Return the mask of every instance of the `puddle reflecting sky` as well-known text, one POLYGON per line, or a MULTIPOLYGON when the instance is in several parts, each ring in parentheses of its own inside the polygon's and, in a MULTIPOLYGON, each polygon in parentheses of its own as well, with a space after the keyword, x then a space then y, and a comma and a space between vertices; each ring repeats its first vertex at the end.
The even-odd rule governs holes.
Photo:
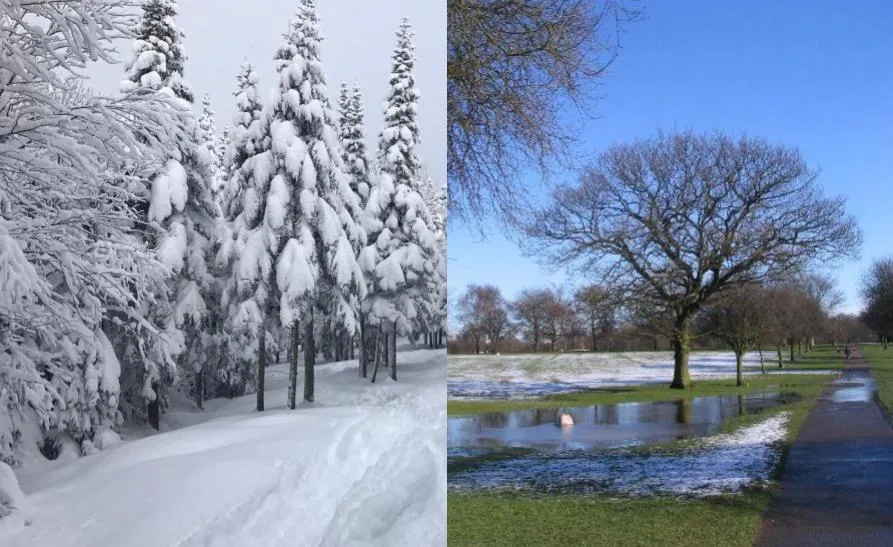
POLYGON ((796 395, 770 389, 745 396, 716 396, 664 402, 606 404, 583 407, 528 410, 448 418, 448 448, 451 456, 473 455, 509 447, 522 447, 555 452, 647 444, 715 434, 729 418, 759 411, 798 400, 796 395), (558 426, 560 413, 568 413, 573 417, 575 426, 563 427, 558 426))

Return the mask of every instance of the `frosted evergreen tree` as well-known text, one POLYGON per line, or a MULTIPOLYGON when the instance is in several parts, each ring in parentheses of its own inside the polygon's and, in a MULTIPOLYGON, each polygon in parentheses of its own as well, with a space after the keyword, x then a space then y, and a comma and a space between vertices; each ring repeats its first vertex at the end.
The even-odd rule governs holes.
POLYGON ((190 87, 183 80, 183 70, 186 59, 182 44, 184 34, 175 22, 177 14, 177 4, 175 0, 147 0, 143 5, 143 13, 139 23, 134 30, 137 38, 134 47, 134 55, 126 73, 126 79, 121 87, 121 91, 127 93, 141 88, 150 89, 170 88, 176 96, 191 103, 195 100, 190 87))
POLYGON ((211 187, 215 202, 221 205, 224 180, 220 151, 221 147, 221 140, 216 131, 215 114, 212 108, 210 94, 205 94, 202 99, 202 109, 198 119, 199 136, 201 145, 204 149, 204 155, 209 159, 212 181, 211 187))
MULTIPOLYGON (((340 90, 339 103, 339 118, 340 140, 345 174, 351 189, 360 205, 360 210, 356 212, 355 221, 362 226, 365 206, 369 196, 370 186, 370 163, 366 148, 366 143, 364 131, 361 93, 357 84, 351 90, 343 83, 340 90)), ((360 377, 366 377, 364 352, 368 352, 365 321, 360 313, 359 345, 360 351, 360 377)), ((352 358, 353 341, 349 340, 348 344, 339 344, 339 347, 347 346, 351 349, 351 354, 339 353, 334 356, 338 360, 352 358)))
POLYGON ((358 86, 354 86, 353 90, 349 92, 346 84, 342 84, 339 100, 340 124, 340 138, 344 167, 351 189, 359 198, 361 207, 364 207, 369 196, 370 182, 370 164, 366 148, 362 108, 362 96, 358 86))
POLYGON ((435 270, 436 275, 430 279, 431 293, 437 295, 431 304, 427 336, 429 345, 435 348, 442 347, 446 327, 447 307, 447 273, 446 269, 447 245, 446 223, 448 202, 446 185, 435 186, 434 180, 428 177, 423 187, 423 196, 431 218, 431 227, 437 243, 437 264, 435 270))
POLYGON ((0 458, 15 464, 21 443, 32 438, 24 433, 24 421, 35 418, 43 429, 65 432, 87 447, 96 431, 120 424, 119 404, 121 393, 119 361, 105 333, 113 320, 148 332, 143 339, 146 352, 161 351, 151 357, 164 359, 164 345, 152 343, 159 331, 144 311, 152 305, 153 296, 164 289, 163 268, 132 230, 138 220, 131 204, 138 199, 127 182, 150 175, 141 168, 155 159, 155 152, 172 144, 182 133, 182 117, 170 107, 170 98, 156 93, 114 98, 95 95, 81 85, 84 59, 113 62, 113 41, 127 36, 131 20, 115 3, 95 0, 72 0, 64 3, 24 2, 0 4, 0 27, 5 51, 0 64, 0 158, 0 310, 0 458), (130 169, 126 177, 117 176, 127 165, 130 169))
MULTIPOLYGON (((146 220, 155 232, 150 235, 159 258, 172 274, 168 282, 169 305, 158 308, 159 320, 172 335, 179 335, 180 366, 192 372, 196 401, 200 408, 205 394, 206 365, 215 362, 217 313, 209 304, 218 300, 218 283, 208 266, 208 257, 220 212, 213 198, 213 167, 215 159, 213 147, 205 145, 202 130, 188 107, 183 112, 188 128, 187 138, 182 140, 152 180, 146 220)), ((139 88, 168 88, 188 106, 194 96, 182 75, 186 58, 181 43, 184 33, 175 25, 176 3, 172 0, 148 0, 144 5, 132 61, 126 71, 127 78, 122 84, 123 92, 135 91, 139 88)), ((177 363, 168 362, 162 370, 158 363, 146 362, 142 393, 148 402, 149 421, 156 429, 164 403, 163 392, 166 386, 177 379, 177 363)))
POLYGON ((263 221, 264 207, 260 197, 267 196, 273 165, 270 149, 269 120, 264 114, 257 90, 258 78, 253 66, 245 62, 241 67, 237 79, 236 101, 237 111, 233 119, 232 139, 227 156, 230 173, 224 194, 224 212, 226 224, 216 263, 227 272, 227 280, 221 301, 225 319, 224 328, 225 354, 218 372, 224 396, 237 396, 243 394, 250 386, 253 365, 257 365, 256 382, 259 410, 263 410, 263 387, 267 350, 277 331, 277 322, 271 319, 272 262, 259 254, 251 260, 241 260, 249 237, 254 236, 252 250, 258 251, 276 235, 268 231, 263 221))
POLYGON ((230 135, 230 143, 225 154, 221 156, 228 173, 223 200, 223 208, 224 216, 229 222, 233 222, 242 210, 242 199, 245 188, 250 185, 251 169, 251 159, 261 151, 259 143, 261 139, 260 128, 263 109, 257 89, 258 79, 256 72, 250 63, 243 63, 237 76, 237 89, 235 93, 237 112, 233 119, 233 125, 230 135))
POLYGON ((371 191, 367 209, 367 230, 370 244, 363 250, 360 261, 370 283, 370 295, 363 308, 371 319, 380 323, 380 335, 384 335, 386 360, 392 378, 396 379, 396 336, 399 332, 410 334, 425 329, 424 321, 434 304, 435 295, 430 294, 432 279, 436 274, 436 241, 431 229, 431 219, 423 198, 418 191, 421 163, 415 151, 419 141, 419 131, 415 119, 419 94, 415 86, 412 70, 414 62, 412 34, 408 20, 404 19, 397 34, 397 42, 392 59, 392 72, 389 82, 391 88, 385 104, 385 126, 379 138, 379 159, 381 171, 371 191))
MULTIPOLYGON (((326 87, 319 55, 320 36, 314 0, 303 0, 275 57, 279 79, 278 93, 270 107, 269 131, 274 168, 268 191, 261 201, 265 204, 263 227, 249 235, 240 265, 241 272, 261 273, 265 265, 275 264, 275 292, 281 325, 291 328, 296 343, 300 326, 304 332, 304 400, 313 402, 314 382, 314 313, 321 310, 351 335, 356 331, 356 299, 364 294, 364 281, 355 257, 352 242, 361 240, 362 235, 348 209, 357 206, 342 173, 335 117, 326 98, 326 87)), ((297 354, 295 350, 290 361, 288 407, 294 409, 297 383, 297 354)))
POLYGON ((227 125, 222 128, 221 134, 216 140, 216 146, 215 153, 219 172, 220 200, 219 204, 222 212, 229 206, 229 198, 224 196, 229 184, 228 180, 231 168, 231 160, 230 156, 231 144, 230 126, 227 125))

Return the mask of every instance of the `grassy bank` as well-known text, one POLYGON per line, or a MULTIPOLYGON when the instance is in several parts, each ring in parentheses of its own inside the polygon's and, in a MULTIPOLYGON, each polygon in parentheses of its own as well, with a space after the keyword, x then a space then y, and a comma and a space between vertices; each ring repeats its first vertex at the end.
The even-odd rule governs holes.
POLYGON ((867 344, 860 347, 861 352, 871 368, 876 381, 878 397, 888 416, 893 412, 893 347, 886 350, 879 344, 867 344))
MULTIPOLYGON (((700 499, 684 499, 668 497, 631 498, 602 495, 535 495, 520 493, 448 493, 448 536, 450 545, 465 546, 613 545, 620 546, 681 545, 751 546, 758 532, 761 517, 773 495, 770 489, 749 491, 739 495, 700 499)), ((783 385, 784 391, 793 391, 804 397, 801 401, 759 414, 734 419, 723 428, 731 430, 765 418, 772 412, 783 410, 792 412, 786 442, 775 478, 783 467, 790 446, 823 388, 832 378, 826 375, 788 375, 765 378, 761 376, 749 378, 749 385, 741 388, 734 386, 734 381, 704 382, 683 393, 662 387, 639 387, 619 393, 591 393, 553 397, 535 402, 544 406, 555 406, 555 400, 585 402, 581 403, 660 400, 732 393, 744 393, 770 385, 783 385)), ((839 367, 839 360, 830 349, 803 363, 804 367, 826 368, 839 367)), ((452 470, 481 463, 488 459, 521 455, 521 453, 484 456, 479 462, 452 462, 452 470)), ((478 406, 470 408, 480 411, 487 408, 478 406)), ((893 378, 893 358, 889 368, 893 378)))
POLYGON ((520 495, 448 494, 448 537, 450 546, 559 546, 582 545, 643 546, 663 545, 670 546, 707 545, 744 546, 752 545, 761 515, 770 498, 766 491, 706 500, 684 500, 657 497, 633 499, 625 498, 619 499, 601 496, 559 496, 537 497, 520 495))

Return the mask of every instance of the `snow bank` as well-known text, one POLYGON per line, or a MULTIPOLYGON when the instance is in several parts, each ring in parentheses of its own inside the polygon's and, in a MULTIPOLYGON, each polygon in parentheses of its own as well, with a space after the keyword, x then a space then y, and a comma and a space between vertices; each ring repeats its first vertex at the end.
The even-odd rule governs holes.
MULTIPOLYGON (((535 397, 556 393, 594 388, 655 383, 669 383, 673 375, 673 352, 624 352, 620 353, 581 353, 500 355, 461 355, 448 357, 449 384, 448 391, 450 398, 502 398, 522 396, 535 397)), ((706 380, 734 378, 736 373, 735 358, 733 352, 692 352, 689 363, 692 380, 706 380)), ((793 371, 777 368, 770 353, 763 352, 768 374, 794 374, 798 373, 819 374, 833 371, 793 371)), ((760 374, 758 352, 750 352, 744 355, 744 374, 760 374)))
POLYGON ((287 369, 284 365, 269 367, 266 413, 254 413, 254 395, 231 400, 209 400, 205 412, 184 409, 167 414, 166 423, 184 427, 125 442, 73 462, 22 473, 22 484, 37 512, 31 527, 0 522, 0 542, 4 547, 145 546, 322 545, 446 545, 446 459, 445 352, 420 350, 398 353, 399 383, 386 378, 374 384, 357 377, 356 361, 319 366, 316 375, 317 403, 285 410, 287 369))
POLYGON ((569 452, 562 454, 537 455, 484 464, 477 468, 449 475, 450 486, 457 489, 484 488, 530 489, 551 491, 604 492, 632 495, 662 494, 708 496, 740 492, 743 488, 767 484, 778 461, 790 414, 783 411, 761 422, 730 433, 709 437, 678 452, 644 454, 623 450, 590 453, 586 452, 569 452))
POLYGON ((0 525, 12 528, 20 528, 29 524, 33 516, 33 511, 24 494, 20 488, 12 468, 4 462, 0 462, 0 525))

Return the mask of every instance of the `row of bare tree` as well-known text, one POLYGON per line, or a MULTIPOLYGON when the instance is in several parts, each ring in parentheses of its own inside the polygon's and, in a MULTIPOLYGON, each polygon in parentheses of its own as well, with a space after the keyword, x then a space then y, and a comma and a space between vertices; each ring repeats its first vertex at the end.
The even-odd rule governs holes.
MULTIPOLYGON (((522 291, 513 301, 508 301, 494 285, 471 285, 458 301, 460 329, 450 346, 453 353, 482 353, 558 351, 642 350, 671 348, 674 324, 673 312, 657 306, 644 306, 640 301, 627 301, 603 285, 590 284, 571 292, 558 289, 530 289, 522 291)), ((812 350, 816 341, 837 344, 869 340, 873 337, 864 323, 856 316, 833 313, 844 298, 828 277, 814 273, 798 275, 780 283, 735 287, 725 292, 699 311, 692 323, 694 345, 703 348, 728 347, 738 357, 739 383, 743 355, 752 350, 772 350, 777 367, 783 367, 785 357, 791 361, 812 350)), ((890 282, 890 299, 893 304, 893 283, 890 282)), ((893 270, 891 266, 889 279, 893 282, 893 270)))

